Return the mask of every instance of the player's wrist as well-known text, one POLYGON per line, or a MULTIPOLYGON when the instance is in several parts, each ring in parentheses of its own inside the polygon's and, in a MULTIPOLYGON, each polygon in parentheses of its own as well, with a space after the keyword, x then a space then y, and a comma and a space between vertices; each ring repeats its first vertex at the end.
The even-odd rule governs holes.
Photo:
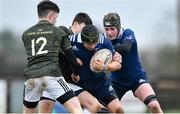
POLYGON ((104 64, 103 67, 103 71, 107 71, 108 66, 104 64))

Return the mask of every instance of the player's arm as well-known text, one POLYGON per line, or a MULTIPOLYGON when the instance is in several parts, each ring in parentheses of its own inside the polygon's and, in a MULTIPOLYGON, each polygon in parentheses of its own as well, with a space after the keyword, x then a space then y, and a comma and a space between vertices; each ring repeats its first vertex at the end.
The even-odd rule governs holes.
POLYGON ((130 51, 133 44, 134 43, 136 42, 134 32, 132 30, 128 29, 126 29, 123 34, 125 37, 122 42, 123 43, 117 43, 114 47, 115 50, 123 56, 126 56, 130 51))
MULTIPOLYGON (((72 81, 75 82, 79 82, 80 80, 80 76, 76 76, 75 77, 74 72, 71 76, 72 81)), ((78 58, 76 58, 77 61, 80 66, 84 65, 83 64, 82 61, 78 58)))
POLYGON ((110 64, 104 65, 103 61, 98 60, 94 60, 93 62, 93 66, 94 68, 99 70, 100 71, 114 71, 122 69, 121 68, 121 63, 117 61, 112 61, 110 64))
POLYGON ((64 49, 63 47, 64 51, 64 52, 68 58, 69 62, 70 60, 70 65, 72 66, 72 70, 75 75, 79 75, 80 69, 80 64, 79 66, 77 59, 76 61, 76 57, 74 53, 71 45, 66 35, 65 37, 64 35, 63 39, 63 43, 61 43, 65 45, 63 45, 64 49))
POLYGON ((115 51, 113 47, 111 42, 108 40, 106 42, 107 49, 108 47, 109 51, 110 49, 113 55, 113 58, 111 63, 107 65, 103 65, 103 70, 106 71, 114 71, 122 69, 121 68, 122 57, 121 56, 118 52, 115 51))
POLYGON ((114 52, 116 53, 114 54, 112 62, 106 65, 104 65, 104 62, 100 60, 93 60, 93 64, 92 64, 94 68, 99 70, 102 71, 114 71, 122 69, 121 68, 122 57, 121 56, 118 52, 114 52))
POLYGON ((125 56, 129 53, 132 46, 132 41, 128 39, 124 39, 126 40, 123 40, 122 44, 118 43, 114 46, 114 49, 123 56, 125 56))
POLYGON ((121 68, 122 57, 121 56, 118 52, 114 52, 116 53, 114 54, 112 62, 106 66, 103 66, 103 70, 110 71, 114 71, 122 69, 121 68))
POLYGON ((116 61, 112 61, 111 63, 106 66, 103 67, 103 70, 108 71, 116 71, 121 69, 121 63, 120 63, 116 61))
POLYGON ((116 51, 113 57, 113 61, 116 61, 120 63, 122 62, 122 56, 117 52, 116 51))

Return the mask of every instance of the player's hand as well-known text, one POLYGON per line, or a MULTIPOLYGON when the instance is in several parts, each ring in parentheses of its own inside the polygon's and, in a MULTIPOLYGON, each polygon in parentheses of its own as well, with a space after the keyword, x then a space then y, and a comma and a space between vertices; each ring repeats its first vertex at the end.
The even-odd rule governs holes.
POLYGON ((104 64, 103 61, 97 60, 93 60, 93 63, 92 64, 94 69, 98 70, 99 71, 103 71, 104 66, 103 68, 104 64))
POLYGON ((83 64, 83 62, 78 58, 76 58, 77 61, 80 66, 84 65, 83 64))
POLYGON ((72 80, 77 83, 78 82, 80 81, 80 76, 78 75, 74 75, 72 72, 71 76, 72 80))
POLYGON ((116 61, 120 63, 122 62, 122 56, 117 52, 116 51, 113 57, 113 61, 116 61))

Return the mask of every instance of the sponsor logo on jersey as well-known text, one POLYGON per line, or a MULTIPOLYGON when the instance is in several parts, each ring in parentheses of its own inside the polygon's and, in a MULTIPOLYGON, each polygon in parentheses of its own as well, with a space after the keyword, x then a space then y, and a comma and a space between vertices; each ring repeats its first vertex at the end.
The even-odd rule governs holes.
POLYGON ((139 84, 142 83, 146 82, 146 80, 142 79, 140 79, 139 82, 139 84))
POLYGON ((78 51, 79 50, 76 46, 75 44, 72 48, 74 51, 78 51))
POLYGON ((131 36, 127 36, 126 39, 133 39, 133 37, 131 36))

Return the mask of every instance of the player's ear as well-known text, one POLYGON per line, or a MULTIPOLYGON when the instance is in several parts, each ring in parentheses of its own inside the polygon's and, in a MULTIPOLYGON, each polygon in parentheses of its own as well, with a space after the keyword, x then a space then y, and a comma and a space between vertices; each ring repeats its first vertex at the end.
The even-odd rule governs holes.
POLYGON ((47 16, 48 20, 52 20, 53 16, 53 13, 51 12, 49 12, 47 16))
POLYGON ((76 20, 73 24, 74 28, 75 27, 79 24, 78 23, 76 20))

